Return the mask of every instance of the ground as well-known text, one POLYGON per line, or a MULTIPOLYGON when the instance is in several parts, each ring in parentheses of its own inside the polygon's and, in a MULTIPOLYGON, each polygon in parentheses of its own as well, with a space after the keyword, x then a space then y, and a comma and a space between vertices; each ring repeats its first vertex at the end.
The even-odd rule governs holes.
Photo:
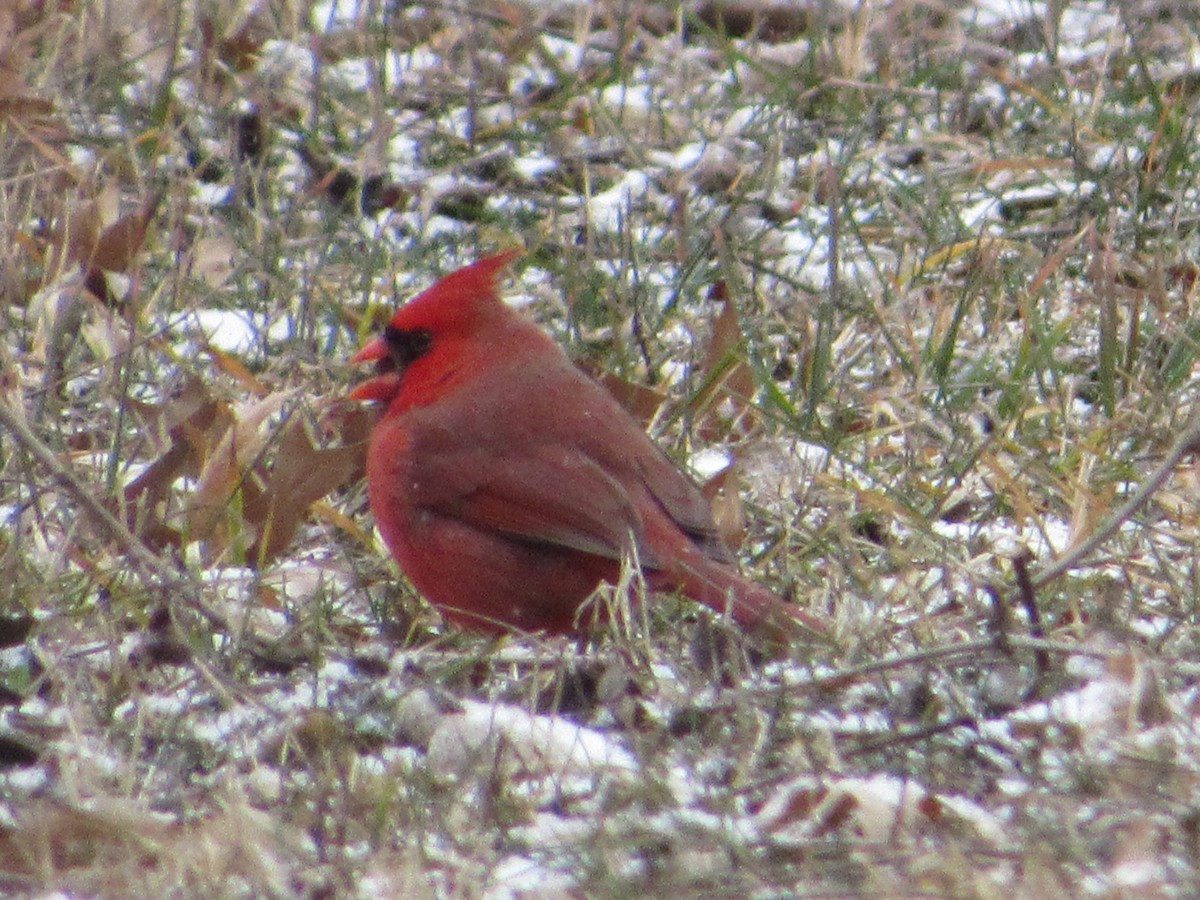
MULTIPOLYGON (((1200 892, 1197 502, 1193 373, 1197 365, 1195 121, 1200 20, 1189 3, 815 2, 373 4, 16 0, 0 8, 0 518, 0 888, 12 895, 92 897, 1193 896, 1200 892), (396 304, 483 253, 523 246, 504 291, 606 384, 705 488, 746 573, 828 623, 829 635, 782 645, 755 639, 678 598, 656 595, 578 640, 537 635, 494 639, 450 629, 408 587, 375 538, 360 472, 370 413, 342 399, 360 373, 346 361, 396 304)), ((636 578, 602 603, 639 596, 636 578)))

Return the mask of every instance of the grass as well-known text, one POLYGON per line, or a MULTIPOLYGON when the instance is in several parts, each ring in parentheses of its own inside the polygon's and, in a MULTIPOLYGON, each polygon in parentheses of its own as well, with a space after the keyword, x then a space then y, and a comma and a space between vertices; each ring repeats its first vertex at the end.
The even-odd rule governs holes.
POLYGON ((0 878, 6 891, 104 896, 501 896, 540 889, 582 896, 927 895, 1193 893, 1196 888, 1194 701, 1196 630, 1195 481, 1187 452, 1196 357, 1194 88, 1185 67, 1193 21, 1125 18, 1120 4, 1081 4, 1053 22, 1016 3, 1007 22, 921 3, 811 17, 777 12, 760 40, 720 6, 507 7, 490 14, 426 3, 333 17, 288 4, 220 20, 165 2, 133 20, 108 3, 14 6, 0 106, 0 291, 4 304, 0 506, 0 878), (533 638, 497 642, 443 628, 379 553, 345 451, 366 426, 333 401, 354 376, 342 364, 388 309, 461 263, 515 242, 527 248, 510 287, 579 360, 654 391, 649 429, 677 459, 716 445, 738 464, 726 502, 749 572, 831 622, 834 639, 774 656, 682 602, 657 597, 635 624, 572 643, 533 638), (238 312, 250 325, 241 342, 200 327, 213 311, 238 312), (1091 41, 1081 27, 1103 13, 1118 37, 1091 41), (1112 525, 1086 558, 1054 560, 1112 525), (98 527, 97 500, 134 532, 98 527), (1143 485, 1144 503, 1111 517, 1143 485))

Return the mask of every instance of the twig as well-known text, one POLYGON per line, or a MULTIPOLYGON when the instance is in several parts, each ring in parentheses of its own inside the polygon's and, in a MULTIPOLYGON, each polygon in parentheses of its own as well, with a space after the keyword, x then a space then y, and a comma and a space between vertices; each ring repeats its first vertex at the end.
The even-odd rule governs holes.
POLYGON ((94 490, 90 489, 71 471, 62 464, 54 453, 7 404, 0 403, 0 421, 13 435, 19 445, 40 463, 83 509, 94 524, 100 527, 145 574, 151 575, 165 584, 181 581, 179 575, 164 564, 109 510, 97 500, 94 490))
POLYGON ((970 716, 961 716, 954 719, 916 728, 891 732, 872 739, 864 740, 857 744, 841 751, 841 756, 847 758, 918 742, 956 729, 965 727, 978 730, 978 718, 970 716))
POLYGON ((1012 656, 1013 650, 1009 636, 1011 617, 1008 604, 998 588, 994 584, 986 583, 983 588, 991 604, 992 614, 988 623, 988 629, 992 634, 997 651, 1006 656, 1012 656))
POLYGON ((1043 587, 1080 564, 1118 531, 1123 524, 1134 516, 1163 485, 1184 457, 1200 448, 1200 413, 1193 416, 1162 462, 1142 483, 1135 492, 1083 541, 1073 547, 1052 563, 1031 577, 1030 582, 1033 589, 1043 587))
MULTIPOLYGON (((966 664, 980 664, 980 654, 989 651, 1005 654, 993 637, 984 640, 966 641, 889 657, 859 666, 847 668, 830 675, 793 683, 794 688, 818 691, 839 689, 865 677, 892 670, 960 656, 969 657, 966 664)), ((1013 648, 1041 653, 1104 660, 1118 659, 1127 656, 1129 651, 1123 648, 1103 648, 1009 634, 1005 640, 1013 648)), ((1188 659, 1157 656, 1156 662, 1182 676, 1193 677, 1200 676, 1200 663, 1188 659)))
MULTIPOLYGON (((1164 234, 1178 236, 1200 226, 1200 216, 1192 215, 1145 223, 1139 222, 1135 225, 1119 226, 1112 229, 1113 236, 1117 238, 1131 237, 1137 234, 1148 236, 1164 234)), ((1036 246, 1049 245, 1070 237, 1078 232, 1079 228, 1078 222, 1044 228, 1019 230, 1007 235, 1008 239, 1015 242, 1026 242, 1036 246)))
MULTIPOLYGON (((1030 576, 1029 565, 1033 558, 1032 552, 1025 547, 1012 559, 1017 581, 1018 596, 1026 612, 1031 636, 1036 639, 1043 639, 1045 635, 1042 624, 1035 590, 1030 576)), ((1036 691, 1043 681, 1049 668, 1049 654, 1043 649, 1038 649, 1035 653, 1036 677, 1030 691, 1036 691)))
MULTIPOLYGON (((180 628, 180 600, 220 630, 227 630, 227 623, 202 604, 196 583, 165 564, 107 508, 97 499, 96 492, 81 481, 29 427, 22 417, 5 402, 0 402, 0 423, 10 432, 17 443, 43 466, 70 496, 90 521, 120 548, 145 582, 155 584, 176 627, 180 628)), ((192 662, 203 677, 212 684, 225 690, 230 689, 223 678, 193 653, 192 662)))
POLYGON ((881 673, 892 669, 921 664, 951 656, 966 654, 978 656, 981 652, 996 649, 995 640, 990 639, 971 641, 927 649, 907 654, 902 654, 862 665, 845 669, 832 675, 816 678, 807 683, 801 682, 796 686, 818 690, 836 689, 865 676, 881 673))

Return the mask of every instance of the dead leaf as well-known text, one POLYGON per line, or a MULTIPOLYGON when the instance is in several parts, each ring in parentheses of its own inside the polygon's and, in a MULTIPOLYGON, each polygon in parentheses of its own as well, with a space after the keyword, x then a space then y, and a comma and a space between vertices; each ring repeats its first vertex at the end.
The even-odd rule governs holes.
POLYGON ((703 25, 731 38, 744 38, 753 37, 768 43, 776 43, 795 40, 811 30, 816 19, 808 4, 785 3, 780 0, 707 0, 694 7, 691 15, 703 25))
POLYGON ((227 429, 219 445, 205 461, 194 492, 187 503, 186 521, 188 536, 205 544, 205 559, 217 559, 228 548, 235 535, 242 532, 247 523, 244 512, 239 518, 235 509, 239 503, 244 510, 257 502, 262 489, 255 466, 264 452, 270 436, 263 426, 267 419, 279 412, 292 392, 276 392, 233 411, 233 426, 227 429))
POLYGON ((630 381, 611 373, 599 371, 584 361, 578 366, 581 370, 603 385, 622 407, 644 427, 649 426, 668 399, 668 395, 659 388, 630 381))
POLYGON ((210 287, 215 289, 223 286, 233 272, 238 251, 235 243, 227 234, 220 232, 210 233, 196 240, 190 250, 190 271, 193 276, 203 281, 210 287))
POLYGON ((191 379, 180 393, 159 408, 140 404, 135 410, 148 433, 164 448, 160 456, 124 489, 119 505, 121 517, 150 547, 181 546, 184 539, 202 542, 204 559, 217 559, 239 538, 250 565, 262 565, 284 551, 314 503, 351 479, 361 477, 365 463, 366 441, 378 413, 355 403, 331 402, 317 422, 321 437, 315 437, 305 416, 294 410, 277 433, 263 427, 266 421, 282 409, 294 392, 267 393, 256 401, 235 409, 214 397, 199 379, 191 379), (196 486, 188 496, 178 497, 180 478, 195 478, 196 486), (182 524, 176 511, 182 505, 182 524))
POLYGON ((722 440, 728 436, 730 415, 721 414, 722 400, 732 403, 732 419, 740 418, 749 408, 756 386, 753 372, 743 358, 743 335, 734 305, 724 281, 715 281, 710 296, 723 304, 712 326, 712 331, 702 367, 704 385, 691 402, 702 438, 710 442, 722 440))
POLYGON ((250 69, 257 63, 263 45, 271 34, 266 20, 256 13, 249 13, 240 21, 221 21, 210 15, 203 16, 198 23, 201 35, 204 80, 220 81, 228 78, 228 71, 241 72, 250 69))
POLYGON ((108 273, 126 273, 132 268, 143 247, 149 224, 156 212, 163 195, 159 190, 136 211, 118 219, 117 212, 120 201, 120 188, 114 181, 94 195, 73 204, 61 218, 62 225, 47 233, 46 271, 58 274, 61 270, 78 268, 83 274, 83 285, 95 296, 110 306, 119 306, 121 300, 109 288, 108 273))
POLYGON ((701 488, 703 494, 710 504, 718 534, 726 546, 736 548, 744 541, 747 527, 747 519, 743 502, 737 486, 736 466, 730 465, 708 480, 701 488))
POLYGON ((162 454, 125 488, 120 499, 120 518, 153 549, 169 546, 181 546, 181 534, 168 520, 168 501, 178 479, 185 477, 197 478, 213 449, 219 444, 233 421, 228 405, 213 398, 198 379, 191 379, 182 393, 156 409, 140 406, 135 409, 146 425, 145 431, 153 435, 164 430, 165 436, 159 440, 167 446, 162 454))
POLYGON ((98 269, 115 272, 127 272, 143 246, 149 222, 153 217, 163 197, 162 191, 158 191, 143 203, 138 210, 118 219, 101 232, 89 252, 79 258, 87 270, 98 269))
POLYGON ((246 504, 244 511, 247 521, 256 528, 259 536, 249 555, 251 565, 261 565, 278 555, 288 546, 298 526, 308 514, 309 507, 346 482, 361 476, 365 463, 367 440, 376 414, 362 406, 339 404, 333 408, 325 424, 333 420, 340 440, 336 446, 324 447, 313 436, 309 422, 300 410, 294 410, 282 429, 274 450, 272 466, 262 494, 254 504, 246 504))
POLYGON ((203 349, 212 359, 218 369, 232 378, 253 395, 259 397, 265 397, 269 392, 268 388, 261 383, 239 358, 214 347, 206 341, 203 344, 203 349))

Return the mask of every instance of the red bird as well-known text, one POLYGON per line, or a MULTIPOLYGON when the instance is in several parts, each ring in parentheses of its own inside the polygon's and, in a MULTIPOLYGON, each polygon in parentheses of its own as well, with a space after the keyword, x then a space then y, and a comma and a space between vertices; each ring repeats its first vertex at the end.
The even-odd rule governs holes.
POLYGON ((625 557, 637 563, 651 589, 676 590, 752 629, 825 630, 817 620, 740 575, 717 533, 707 501, 606 390, 579 370, 545 331, 500 300, 495 279, 519 251, 505 251, 446 276, 397 311, 384 331, 354 355, 352 362, 376 362, 376 375, 353 389, 351 398, 388 404, 370 439, 366 468, 370 506, 390 552, 416 588, 451 621, 480 631, 575 632, 580 608, 601 582, 615 583, 625 557))

